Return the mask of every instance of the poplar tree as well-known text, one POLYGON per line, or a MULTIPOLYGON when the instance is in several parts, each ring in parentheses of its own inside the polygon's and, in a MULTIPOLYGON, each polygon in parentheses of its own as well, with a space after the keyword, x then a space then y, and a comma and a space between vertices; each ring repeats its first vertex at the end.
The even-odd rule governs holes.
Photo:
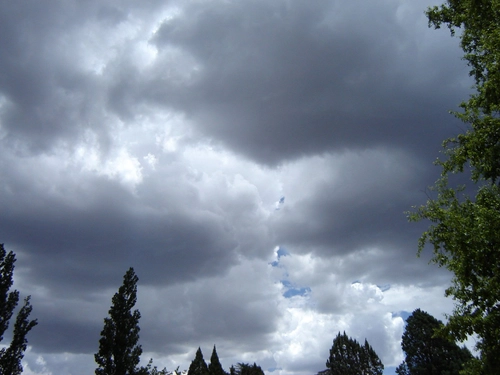
POLYGON ((124 274, 123 284, 112 298, 112 305, 109 311, 109 317, 104 319, 104 325, 99 342, 99 351, 95 355, 95 360, 98 365, 95 371, 95 375, 133 375, 140 374, 142 370, 138 366, 142 352, 142 347, 138 344, 140 327, 139 326, 140 312, 137 310, 131 311, 137 302, 137 285, 138 279, 132 267, 124 274))
MULTIPOLYGON (((27 342, 26 335, 33 327, 37 325, 37 320, 30 320, 29 317, 32 311, 32 307, 30 303, 30 296, 24 299, 24 303, 17 315, 14 325, 13 336, 10 345, 0 350, 0 374, 16 375, 21 374, 23 369, 21 362, 27 347, 27 342)), ((13 278, 14 264, 16 260, 13 251, 7 253, 3 244, 0 244, 0 343, 3 339, 5 333, 8 328, 10 320, 19 301, 19 292, 16 290, 10 291, 13 284, 13 278)))

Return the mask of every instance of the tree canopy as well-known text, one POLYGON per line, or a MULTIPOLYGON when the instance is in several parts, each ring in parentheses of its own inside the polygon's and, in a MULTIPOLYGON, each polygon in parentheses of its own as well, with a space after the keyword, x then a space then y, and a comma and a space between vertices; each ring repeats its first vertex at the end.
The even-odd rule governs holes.
POLYGON ((259 366, 255 363, 251 365, 247 363, 238 363, 236 367, 231 367, 230 371, 230 375, 265 375, 264 372, 260 366, 259 366))
POLYGON ((227 374, 222 367, 221 363, 220 363, 216 349, 216 346, 214 345, 210 361, 210 365, 209 363, 208 368, 209 375, 227 375, 227 374))
POLYGON ((470 351, 464 347, 460 347, 455 343, 444 338, 435 336, 436 332, 442 327, 443 323, 424 311, 417 309, 408 317, 404 333, 402 339, 402 348, 405 355, 405 360, 397 369, 397 374, 402 375, 458 375, 463 368, 464 364, 472 358, 470 351))
POLYGON ((109 317, 104 319, 104 325, 99 342, 99 351, 95 355, 95 360, 98 366, 95 371, 96 375, 134 375, 139 374, 142 370, 138 366, 142 352, 142 348, 138 343, 140 329, 138 323, 140 318, 140 314, 138 310, 132 310, 137 300, 137 285, 138 279, 132 267, 124 274, 123 284, 112 298, 112 305, 109 311, 109 317))
POLYGON ((198 348, 195 357, 191 363, 188 370, 188 375, 208 375, 209 372, 208 367, 203 357, 203 355, 201 349, 202 348, 198 348))
MULTIPOLYGON (((23 370, 21 362, 27 347, 27 341, 26 337, 28 333, 33 327, 37 325, 37 320, 30 320, 29 317, 32 311, 32 307, 30 303, 30 296, 24 299, 24 303, 16 317, 12 337, 10 344, 0 350, 0 374, 19 375, 23 370)), ((19 301, 19 292, 15 290, 10 291, 13 284, 14 265, 16 260, 15 255, 11 250, 8 254, 2 244, 0 244, 0 343, 3 339, 5 333, 9 327, 10 320, 19 301)))
POLYGON ((443 142, 445 158, 436 162, 442 169, 441 177, 433 188, 437 195, 409 215, 410 221, 428 220, 432 223, 419 240, 419 254, 427 243, 431 244, 434 252, 433 262, 449 269, 454 275, 452 284, 445 293, 456 301, 455 308, 442 332, 459 341, 465 340, 472 333, 478 336, 477 348, 481 355, 481 369, 486 374, 495 374, 500 366, 500 267, 500 119, 500 0, 448 0, 443 5, 432 7, 427 10, 429 25, 438 28, 445 24, 454 35, 460 29, 460 43, 470 69, 470 74, 475 80, 475 92, 469 99, 461 103, 462 110, 454 114, 469 126, 465 132, 443 142), (453 186, 450 182, 450 175, 456 173, 468 173, 471 181, 467 186, 453 186))
POLYGON ((378 356, 366 339, 364 345, 360 345, 356 340, 348 337, 345 331, 341 336, 340 331, 333 341, 332 347, 330 350, 330 355, 326 363, 327 369, 318 373, 324 375, 382 375, 384 367, 378 356))

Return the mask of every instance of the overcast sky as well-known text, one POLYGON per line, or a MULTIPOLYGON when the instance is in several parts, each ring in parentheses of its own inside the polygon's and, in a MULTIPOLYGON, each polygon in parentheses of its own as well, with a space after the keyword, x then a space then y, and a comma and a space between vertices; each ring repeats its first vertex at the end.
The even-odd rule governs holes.
POLYGON ((238 362, 256 362, 270 375, 310 375, 323 370, 334 338, 340 330, 362 342, 367 338, 391 374, 404 357, 399 346, 406 315, 419 307, 442 320, 453 304, 443 296, 451 275, 428 264, 429 254, 416 258, 417 240, 425 225, 408 223, 404 212, 427 200, 426 188, 438 178, 440 170, 431 163, 438 157, 442 140, 459 132, 464 126, 447 113, 469 96, 471 82, 456 39, 445 30, 429 30, 424 12, 431 0, 177 0, 0 0, 0 243, 17 254, 15 285, 22 295, 32 295, 33 315, 40 322, 28 336, 30 347, 24 361, 26 374, 61 375, 93 374, 99 336, 113 296, 131 265, 139 276, 138 301, 144 364, 151 356, 159 367, 187 369, 199 345, 208 361, 215 343, 224 369, 238 362))

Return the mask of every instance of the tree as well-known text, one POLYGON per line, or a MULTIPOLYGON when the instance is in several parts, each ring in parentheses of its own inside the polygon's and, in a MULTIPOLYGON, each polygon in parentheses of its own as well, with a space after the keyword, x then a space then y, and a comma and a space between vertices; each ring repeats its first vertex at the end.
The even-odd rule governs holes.
POLYGON ((142 347, 138 344, 140 328, 138 324, 140 317, 140 312, 137 310, 132 311, 137 299, 137 286, 138 278, 135 273, 133 268, 130 268, 124 276, 123 284, 112 298, 112 305, 109 311, 109 317, 104 319, 104 325, 99 342, 99 351, 95 355, 95 360, 98 366, 94 373, 97 375, 134 375, 139 374, 142 370, 138 366, 142 352, 142 347))
POLYGON ((265 374, 261 367, 259 366, 255 363, 252 365, 245 363, 238 363, 236 367, 231 366, 231 370, 230 374, 233 375, 265 375, 265 374))
POLYGON ((226 375, 228 374, 224 371, 220 362, 217 354, 215 345, 214 345, 210 361, 210 363, 208 366, 208 371, 209 375, 226 375))
POLYGON ((153 359, 150 359, 146 367, 141 367, 141 368, 138 373, 140 375, 173 375, 178 373, 178 371, 174 372, 176 373, 167 371, 166 367, 161 370, 158 369, 157 366, 153 366, 153 359))
POLYGON ((192 361, 188 370, 188 375, 208 375, 209 371, 206 363, 204 360, 201 348, 198 348, 197 353, 196 351, 195 359, 192 361))
POLYGON ((500 265, 500 114, 500 0, 448 0, 445 4, 427 9, 429 25, 439 29, 444 23, 454 33, 460 28, 460 40, 465 59, 470 67, 470 75, 474 77, 476 92, 466 101, 460 104, 462 111, 454 114, 469 126, 467 131, 443 142, 445 160, 437 160, 442 169, 441 177, 433 188, 437 195, 408 215, 411 221, 428 220, 432 223, 419 239, 419 255, 427 243, 431 244, 434 252, 433 262, 450 270, 454 275, 451 286, 446 290, 446 296, 451 296, 456 302, 455 308, 446 325, 441 331, 441 335, 451 335, 456 341, 462 341, 474 333, 478 338, 479 362, 475 361, 468 368, 471 373, 477 373, 479 368, 485 374, 497 374, 500 363, 500 265), (468 173, 472 182, 465 186, 452 186, 449 177, 455 173, 468 173))
MULTIPOLYGON (((28 333, 33 327, 37 325, 37 320, 29 320, 29 316, 32 311, 32 307, 30 303, 30 296, 24 299, 24 303, 17 315, 14 326, 13 335, 10 345, 0 350, 0 373, 16 375, 21 374, 23 369, 21 363, 25 351, 27 347, 27 341, 26 337, 28 333)), ((10 291, 13 284, 13 277, 14 265, 16 260, 13 251, 7 253, 3 244, 0 244, 0 341, 2 341, 5 333, 9 326, 10 320, 19 301, 19 292, 16 290, 10 291)))
POLYGON ((473 358, 469 350, 465 347, 459 347, 456 343, 435 335, 438 330, 442 327, 443 323, 424 311, 417 309, 408 317, 404 333, 402 339, 402 348, 405 353, 405 360, 397 369, 398 375, 458 375, 463 368, 464 364, 473 358))
POLYGON ((327 369, 318 373, 325 375, 383 375, 384 366, 376 353, 366 340, 364 345, 360 345, 356 340, 347 336, 345 332, 341 335, 340 331, 333 341, 332 347, 330 350, 330 355, 326 363, 327 369))

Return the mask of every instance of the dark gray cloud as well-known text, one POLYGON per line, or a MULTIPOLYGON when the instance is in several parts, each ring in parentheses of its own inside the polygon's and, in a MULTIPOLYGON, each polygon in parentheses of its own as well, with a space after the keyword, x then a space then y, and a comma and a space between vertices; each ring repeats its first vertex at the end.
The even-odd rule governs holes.
POLYGON ((165 1, 46 1, 40 2, 2 2, 0 16, 0 241, 18 254, 16 286, 32 296, 39 324, 30 336, 31 352, 25 359, 32 373, 67 373, 71 367, 90 368, 104 316, 127 268, 133 265, 140 278, 139 307, 143 315, 141 336, 145 350, 158 356, 169 368, 186 367, 196 347, 211 348, 215 343, 228 366, 239 361, 258 362, 298 375, 322 370, 325 352, 339 329, 371 337, 385 361, 397 366, 402 322, 390 313, 422 307, 449 309, 449 302, 437 302, 450 275, 427 265, 429 254, 416 258, 416 240, 425 226, 408 223, 403 212, 426 200, 425 188, 437 178, 439 170, 432 166, 444 138, 457 132, 462 125, 446 112, 467 97, 471 84, 457 44, 445 31, 427 30, 423 1, 386 0, 375 3, 364 1, 165 1), (284 267, 272 267, 275 246, 283 246, 291 255, 280 259, 284 267), (288 296, 283 280, 309 293, 288 296))
MULTIPOLYGON (((216 5, 212 3, 194 4, 186 9, 182 16, 164 22, 152 40, 160 51, 177 48, 193 59, 192 68, 197 70, 180 90, 162 82, 156 99, 160 102, 171 103, 193 117, 203 133, 222 141, 234 150, 265 163, 274 163, 289 158, 331 150, 396 145, 421 150, 429 145, 429 131, 441 139, 453 122, 440 108, 453 108, 468 89, 456 81, 464 75, 464 65, 457 59, 446 65, 436 61, 436 47, 420 39, 425 28, 423 13, 416 16, 423 24, 408 24, 402 14, 407 5, 395 3, 383 5, 354 2, 341 7, 335 2, 315 2, 299 5, 282 2, 253 2, 231 3, 216 5)), ((421 13, 422 9, 414 7, 407 11, 421 13)))

